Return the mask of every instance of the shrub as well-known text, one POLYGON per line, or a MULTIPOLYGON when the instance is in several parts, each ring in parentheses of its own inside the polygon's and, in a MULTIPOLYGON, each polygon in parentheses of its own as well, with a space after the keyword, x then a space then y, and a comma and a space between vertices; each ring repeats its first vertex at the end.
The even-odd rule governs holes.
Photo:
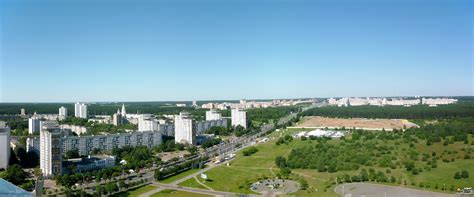
POLYGON ((259 151, 258 150, 257 148, 252 146, 253 147, 250 147, 244 150, 243 153, 244 156, 249 156, 259 151))

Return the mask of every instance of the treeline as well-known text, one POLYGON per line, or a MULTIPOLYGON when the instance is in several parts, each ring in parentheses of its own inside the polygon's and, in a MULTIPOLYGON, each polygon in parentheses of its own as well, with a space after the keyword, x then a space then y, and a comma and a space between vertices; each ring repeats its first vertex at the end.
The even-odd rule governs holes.
POLYGON ((447 120, 441 120, 434 124, 426 124, 419 128, 411 128, 405 131, 405 135, 411 135, 415 136, 420 139, 426 139, 426 145, 430 145, 434 143, 441 142, 443 139, 446 146, 450 142, 447 140, 458 141, 462 141, 467 144, 468 142, 468 134, 474 134, 474 117, 470 117, 468 118, 459 118, 447 120))
POLYGON ((300 110, 300 106, 290 106, 286 107, 276 107, 262 108, 248 109, 247 112, 247 119, 250 120, 250 126, 254 128, 256 128, 260 127, 263 123, 267 124, 273 122, 277 123, 276 122, 281 118, 291 113, 298 113, 300 110))
POLYGON ((436 107, 430 107, 426 105, 417 105, 409 107, 395 106, 385 106, 381 107, 377 106, 356 106, 342 107, 332 106, 310 109, 302 113, 303 116, 323 116, 327 117, 350 118, 370 118, 409 119, 438 119, 462 117, 474 117, 474 102, 461 102, 461 103, 446 105, 440 105, 436 107))

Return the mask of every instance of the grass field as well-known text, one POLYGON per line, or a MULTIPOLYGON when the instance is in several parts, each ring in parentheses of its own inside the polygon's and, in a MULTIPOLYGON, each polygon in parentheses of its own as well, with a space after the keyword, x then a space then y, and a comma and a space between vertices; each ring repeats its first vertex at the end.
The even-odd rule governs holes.
MULTIPOLYGON (((203 189, 207 189, 207 188, 198 183, 194 178, 193 178, 186 180, 186 181, 179 184, 177 185, 188 187, 203 189)), ((203 180, 199 178, 201 182, 207 185, 207 183, 203 180)))
MULTIPOLYGON (((403 182, 387 183, 382 184, 394 185, 441 192, 442 184, 460 186, 474 186, 474 159, 462 159, 463 154, 462 148, 474 147, 458 142, 444 146, 439 142, 427 147, 424 141, 420 140, 415 147, 410 148, 408 144, 402 144, 395 145, 396 141, 382 142, 396 147, 392 154, 403 159, 407 151, 414 149, 421 153, 443 152, 442 158, 454 159, 454 161, 447 163, 440 160, 437 163, 437 168, 425 169, 420 174, 416 175, 406 171, 401 164, 394 169, 383 168, 376 165, 361 168, 372 168, 376 171, 381 171, 385 172, 387 177, 393 176, 398 180, 406 180, 407 185, 403 185, 403 182), (466 170, 471 172, 470 177, 465 179, 453 179, 455 171, 466 170), (421 181, 425 185, 422 189, 418 186, 421 181), (438 189, 433 188, 438 183, 438 189), (428 183, 431 187, 425 187, 428 183)), ((280 171, 275 165, 275 157, 280 155, 284 156, 288 155, 291 149, 306 145, 314 142, 309 140, 303 141, 295 139, 290 144, 274 145, 277 138, 286 134, 292 134, 301 131, 301 129, 288 129, 283 131, 271 133, 271 140, 264 144, 256 145, 258 152, 250 156, 244 157, 241 152, 237 153, 237 157, 230 162, 230 166, 220 166, 206 172, 210 180, 204 183, 215 190, 249 194, 254 193, 245 185, 256 181, 264 177, 273 177, 280 171)), ((334 173, 320 172, 314 169, 293 169, 291 173, 301 176, 308 182, 309 186, 308 190, 301 190, 293 194, 297 196, 338 196, 333 190, 336 177, 344 174, 355 175, 360 171, 339 171, 334 173)), ((201 188, 203 187, 192 179, 187 181, 180 185, 201 188)), ((417 161, 415 166, 420 167, 427 165, 421 161, 417 161)), ((332 140, 328 143, 340 143, 340 140, 332 140)))
POLYGON ((192 193, 188 192, 173 190, 167 189, 160 192, 153 194, 152 197, 209 197, 209 195, 200 194, 196 193, 192 193))
POLYGON ((159 187, 151 185, 146 185, 130 191, 127 194, 127 195, 133 197, 137 197, 144 193, 149 192, 147 191, 151 191, 159 187))
POLYGON ((167 178, 163 180, 157 182, 166 183, 171 183, 182 178, 191 174, 199 171, 201 169, 192 169, 185 171, 181 173, 175 175, 167 178))

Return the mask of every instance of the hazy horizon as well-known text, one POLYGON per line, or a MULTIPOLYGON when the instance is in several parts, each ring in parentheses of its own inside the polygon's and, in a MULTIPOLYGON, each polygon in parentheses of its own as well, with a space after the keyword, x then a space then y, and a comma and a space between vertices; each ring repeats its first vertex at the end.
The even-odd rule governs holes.
POLYGON ((322 1, 186 1, 57 1, 53 0, 41 1, 28 0, 24 1, 5 0, 0 3, 1 30, 0 59, 0 102, 92 102, 221 100, 290 98, 365 97, 416 96, 420 95, 473 96, 474 77, 473 60, 472 14, 473 2, 468 0, 452 1, 437 0, 393 1, 322 1))
POLYGON ((423 98, 421 97, 432 98, 461 98, 466 97, 470 98, 474 97, 469 95, 424 95, 418 96, 419 95, 415 96, 345 96, 323 97, 306 97, 284 98, 250 98, 228 99, 216 99, 212 100, 208 99, 196 100, 128 100, 106 101, 82 101, 77 100, 71 101, 54 101, 36 102, 32 101, 16 102, 0 102, 1 103, 60 103, 78 103, 76 102, 85 103, 130 103, 151 102, 186 102, 191 103, 192 101, 203 102, 225 102, 229 101, 238 102, 242 99, 249 101, 260 101, 283 100, 313 99, 346 98, 383 98, 381 97, 388 98, 411 98, 418 97, 423 98))

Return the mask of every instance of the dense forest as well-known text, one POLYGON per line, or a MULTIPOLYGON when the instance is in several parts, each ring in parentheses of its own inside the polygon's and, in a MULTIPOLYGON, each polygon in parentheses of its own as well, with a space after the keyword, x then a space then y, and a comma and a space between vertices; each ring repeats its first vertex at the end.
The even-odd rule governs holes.
POLYGON ((396 119, 400 118, 409 119, 433 119, 444 118, 467 117, 474 117, 474 102, 460 102, 460 103, 448 105, 440 105, 436 107, 430 107, 426 105, 417 105, 409 107, 393 106, 386 106, 382 107, 376 106, 355 106, 343 107, 331 106, 311 109, 302 113, 303 116, 323 116, 328 117, 351 118, 387 118, 396 119))

